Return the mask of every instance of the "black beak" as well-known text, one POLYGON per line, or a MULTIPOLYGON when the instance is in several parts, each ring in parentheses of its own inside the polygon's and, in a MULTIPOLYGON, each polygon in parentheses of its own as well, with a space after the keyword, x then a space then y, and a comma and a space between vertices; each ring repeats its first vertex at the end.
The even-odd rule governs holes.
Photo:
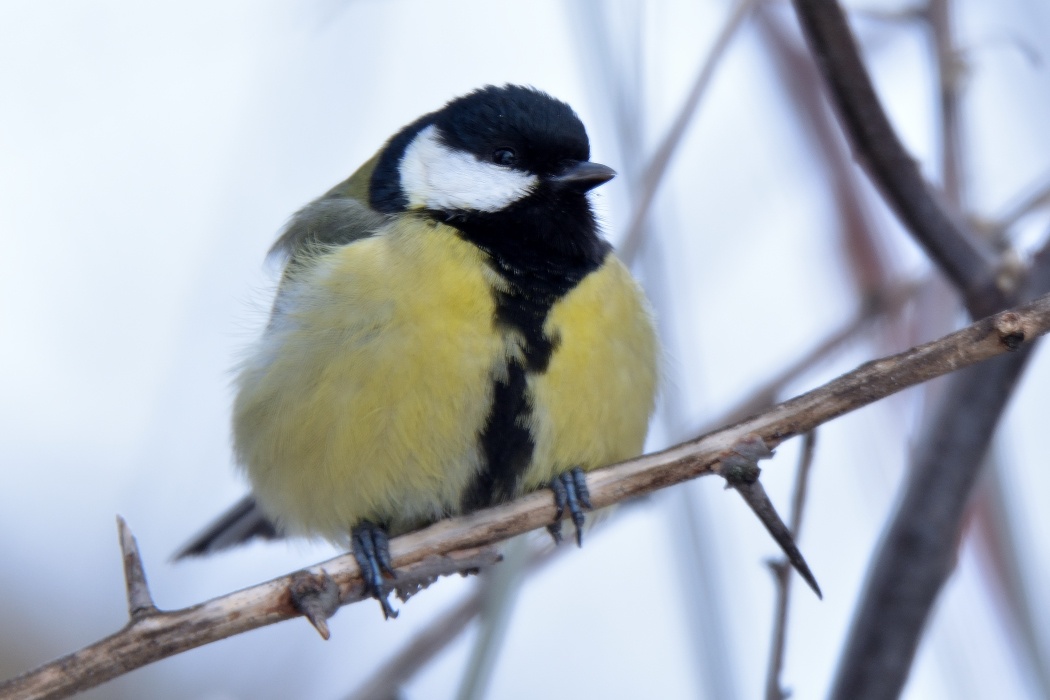
POLYGON ((549 179, 556 189, 561 189, 584 193, 612 179, 616 175, 615 171, 607 166, 587 161, 582 161, 574 164, 560 174, 549 179))

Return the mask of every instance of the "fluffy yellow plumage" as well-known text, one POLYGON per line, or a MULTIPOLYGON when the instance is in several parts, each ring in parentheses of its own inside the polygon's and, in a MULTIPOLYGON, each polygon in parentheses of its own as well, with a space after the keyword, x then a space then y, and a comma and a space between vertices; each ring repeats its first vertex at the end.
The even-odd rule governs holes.
MULTIPOLYGON (((467 483, 481 466, 478 437, 492 404, 493 377, 506 373, 507 360, 517 352, 518 333, 495 326, 493 288, 499 282, 475 246, 461 239, 452 227, 411 216, 395 220, 375 235, 322 254, 284 283, 273 322, 240 373, 234 419, 235 448, 261 506, 289 529, 343 541, 361 519, 387 523, 392 535, 457 512, 467 483)), ((529 378, 535 452, 520 484, 521 493, 545 486, 556 475, 577 466, 587 470, 640 454, 656 385, 656 349, 651 318, 640 289, 614 254, 608 253, 604 264, 553 305, 543 330, 558 341, 547 371, 529 378)))

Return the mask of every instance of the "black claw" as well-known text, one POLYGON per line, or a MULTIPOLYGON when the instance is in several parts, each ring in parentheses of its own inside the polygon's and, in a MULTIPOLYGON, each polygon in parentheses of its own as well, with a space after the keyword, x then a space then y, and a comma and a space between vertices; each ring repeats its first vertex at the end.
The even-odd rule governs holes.
POLYGON ((396 618, 399 613, 392 608, 388 600, 388 592, 384 590, 383 571, 396 578, 392 568, 387 535, 384 529, 368 521, 362 521, 352 530, 352 551, 361 571, 367 592, 380 603, 386 619, 396 618))
POLYGON ((393 569, 389 547, 389 542, 387 532, 380 528, 376 528, 373 532, 373 541, 375 545, 375 550, 378 563, 382 570, 392 578, 397 579, 396 573, 393 569))
POLYGON ((577 544, 582 547, 582 529, 585 522, 584 509, 589 510, 593 509, 590 499, 585 476, 581 468, 576 467, 571 470, 552 479, 550 487, 554 494, 556 509, 555 521, 546 527, 557 545, 562 541, 561 528, 561 521, 567 506, 575 527, 577 544))
POLYGON ((553 490, 556 509, 555 521, 560 522, 563 516, 567 502, 567 492, 564 484, 559 477, 555 477, 551 482, 550 487, 553 490))
POLYGON ((593 506, 590 501, 589 492, 586 481, 586 477, 583 471, 580 467, 574 467, 570 472, 576 490, 577 498, 587 510, 593 510, 593 506))
POLYGON ((560 544, 562 540, 561 527, 561 521, 560 519, 546 526, 548 531, 552 537, 556 546, 560 544))
POLYGON ((578 546, 582 548, 582 528, 585 518, 580 505, 577 494, 574 480, 569 472, 559 477, 565 487, 567 495, 568 506, 576 532, 576 538, 578 546))

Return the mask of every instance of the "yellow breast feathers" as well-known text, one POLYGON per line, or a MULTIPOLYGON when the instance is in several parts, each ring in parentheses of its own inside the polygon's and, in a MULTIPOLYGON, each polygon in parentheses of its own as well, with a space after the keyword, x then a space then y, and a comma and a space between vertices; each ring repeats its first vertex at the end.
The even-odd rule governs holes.
MULTIPOLYGON (((239 464, 248 472, 259 504, 285 528, 345 541, 354 525, 365 519, 386 525, 392 535, 462 511, 465 493, 488 466, 480 442, 490 418, 497 381, 505 378, 519 339, 498 323, 494 289, 500 285, 483 252, 448 226, 413 217, 398 217, 378 234, 320 254, 311 264, 301 266, 283 283, 271 323, 240 372, 234 414, 234 443, 239 464)), ((534 449, 516 492, 542 487, 555 475, 578 465, 587 470, 640 454, 655 393, 656 346, 651 318, 639 288, 619 261, 610 254, 604 262, 552 306, 543 328, 555 348, 545 372, 527 374, 528 412, 524 418, 534 449)))

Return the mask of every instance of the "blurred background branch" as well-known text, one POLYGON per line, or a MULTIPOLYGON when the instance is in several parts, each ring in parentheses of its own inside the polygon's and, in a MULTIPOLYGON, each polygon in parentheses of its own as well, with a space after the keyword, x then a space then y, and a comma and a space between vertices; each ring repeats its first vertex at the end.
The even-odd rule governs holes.
MULTIPOLYGON (((1026 352, 953 376, 931 421, 923 433, 900 503, 875 557, 858 607, 832 692, 833 698, 897 698, 903 687, 930 610, 954 566, 958 539, 972 490, 998 421, 1030 354, 1026 352)), ((977 239, 960 225, 961 213, 948 211, 924 181, 895 134, 878 101, 842 11, 835 2, 796 1, 795 6, 846 130, 876 183, 944 273, 956 285, 974 315, 1003 307, 1011 300, 993 283, 998 274, 977 239)), ((937 50, 943 137, 942 169, 949 202, 958 208, 963 202, 960 143, 959 90, 962 68, 951 38, 950 8, 945 0, 933 0, 927 11, 937 50)), ((1025 291, 1030 295, 1045 292, 1039 255, 1025 291)))

